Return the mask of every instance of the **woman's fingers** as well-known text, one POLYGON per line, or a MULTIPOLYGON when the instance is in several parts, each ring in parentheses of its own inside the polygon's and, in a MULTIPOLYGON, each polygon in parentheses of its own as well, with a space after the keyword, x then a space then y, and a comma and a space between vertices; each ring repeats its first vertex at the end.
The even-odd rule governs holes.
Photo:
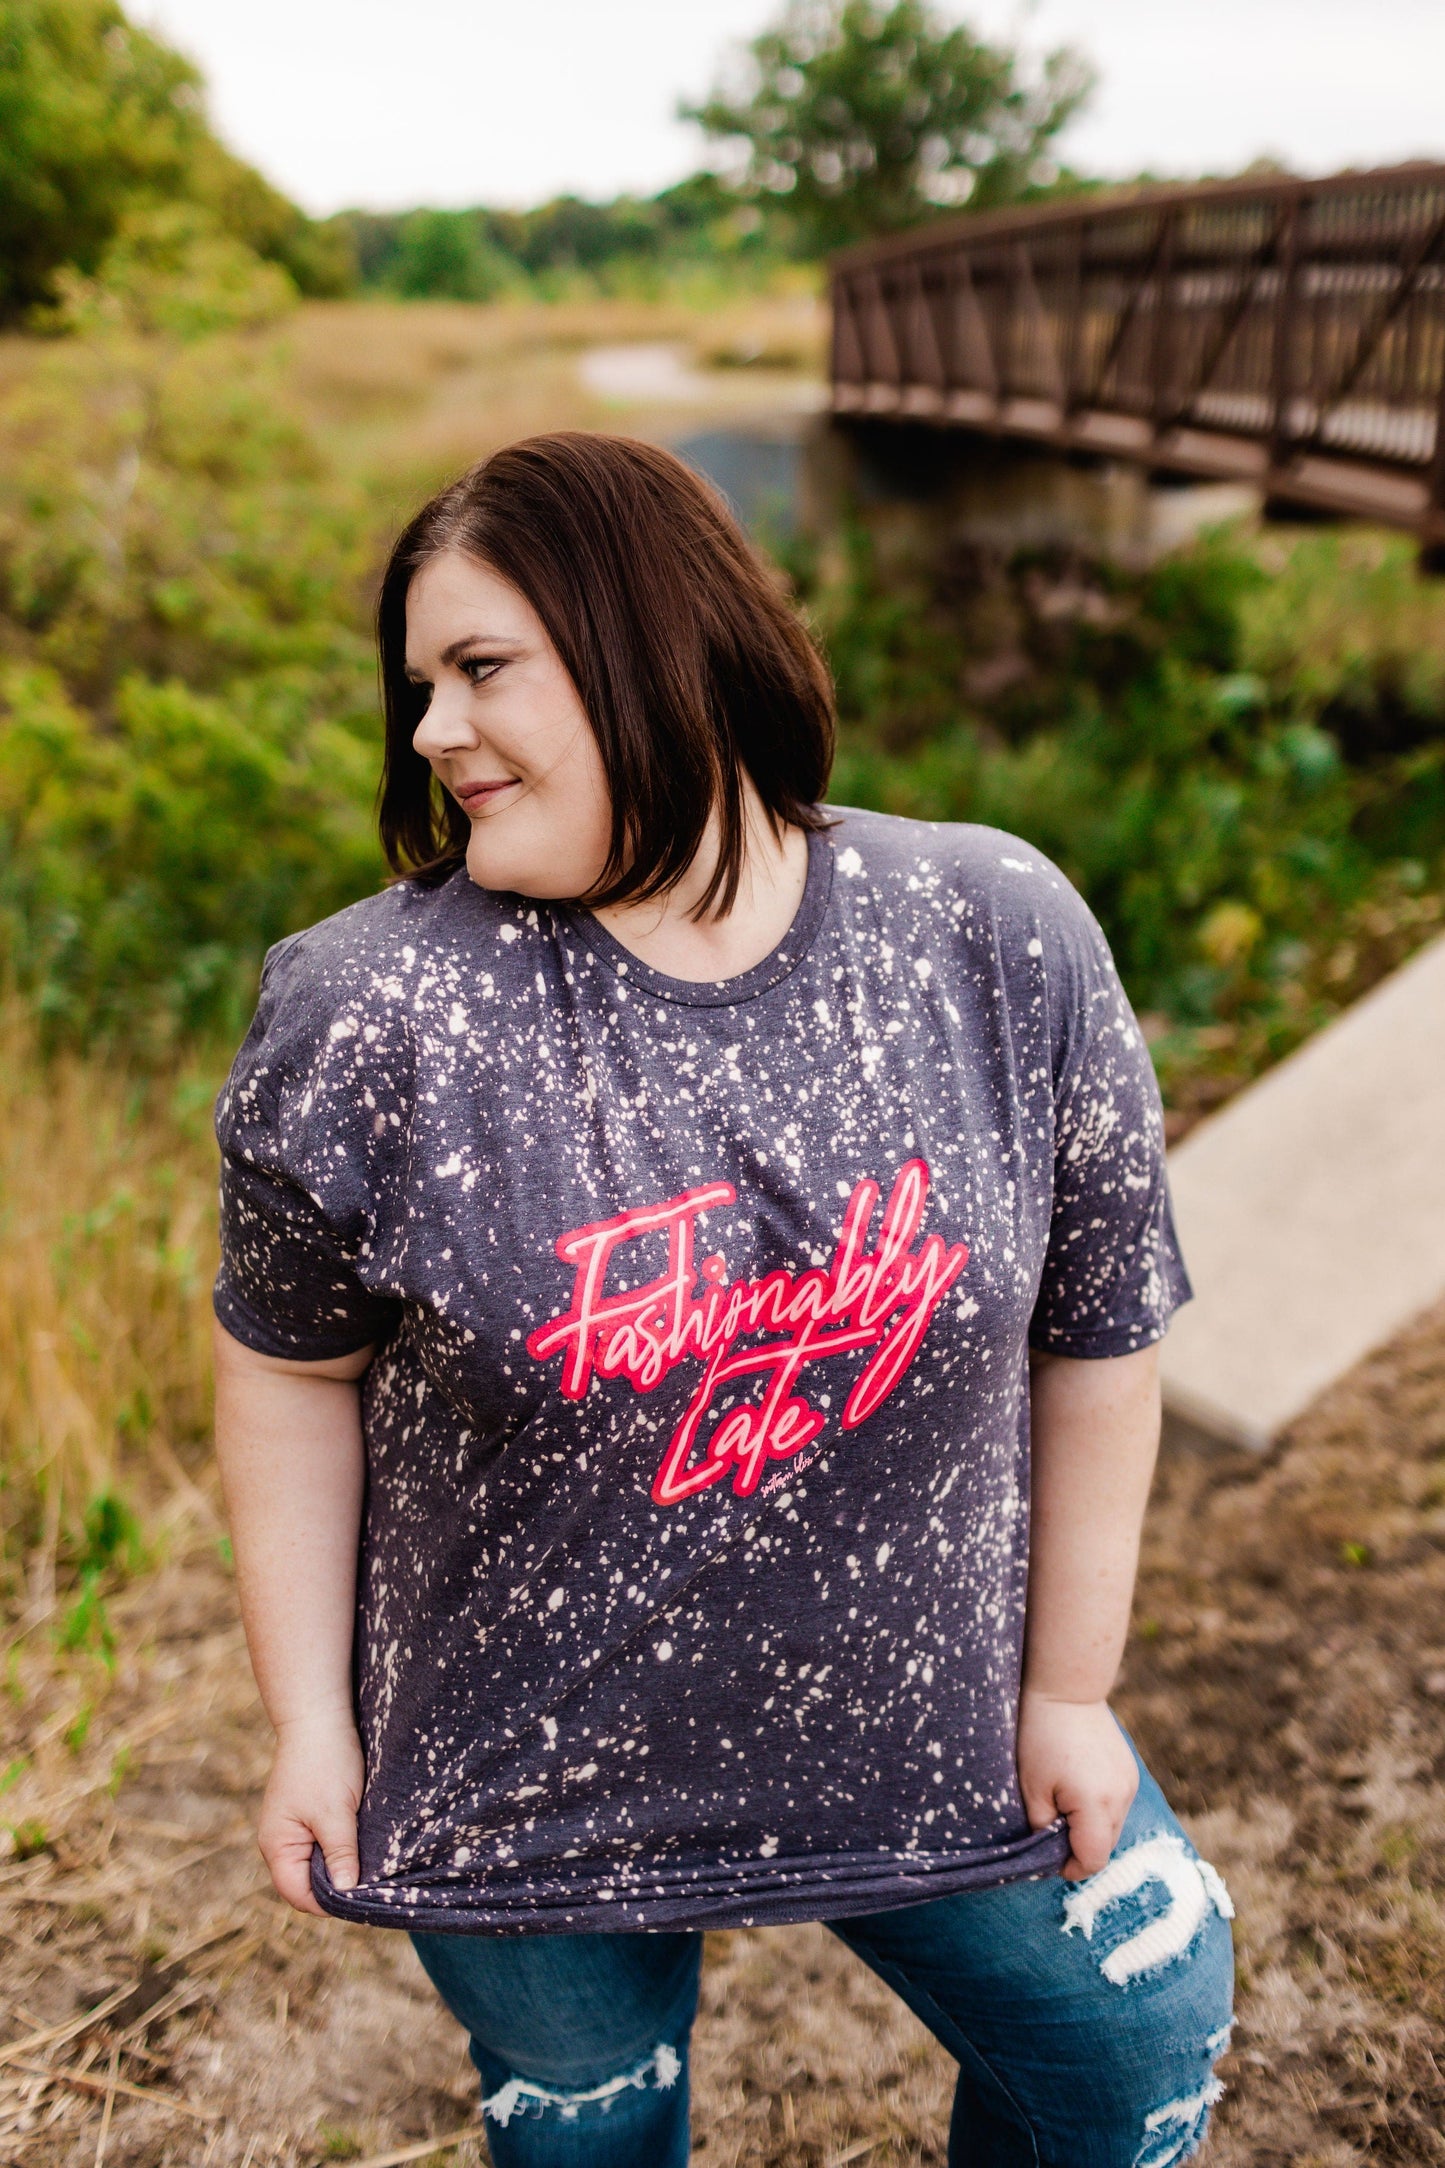
POLYGON ((359 1859, 356 1818, 354 1813, 339 1810, 316 1817, 315 1835, 321 1846, 328 1874, 334 1887, 340 1890, 349 1890, 355 1887, 359 1879, 359 1859))
POLYGON ((1025 1809, 1031 1830, 1038 1831, 1048 1828, 1059 1816, 1062 1810, 1054 1789, 1025 1779, 1021 1786, 1025 1809))
POLYGON ((1072 1703, 1026 1687, 1020 1713, 1019 1746, 1020 1785, 1031 1826, 1038 1829, 1062 1814, 1068 1824, 1071 1850, 1063 1871, 1067 1879, 1078 1880, 1101 1871, 1112 1854, 1138 1786, 1138 1769, 1128 1744, 1105 1702, 1072 1703))
POLYGON ((319 1844, 331 1883, 339 1890, 351 1890, 359 1881, 357 1813, 364 1777, 363 1757, 350 1715, 324 1711, 278 1725, 278 1746, 260 1818, 259 1843, 278 1893, 297 1910, 319 1915, 322 1910, 311 1890, 311 1865, 314 1850, 319 1844))
POLYGON ((316 1839, 312 1831, 301 1824, 293 1822, 275 1830, 262 1827, 259 1843, 277 1893, 296 1910, 320 1916, 321 1909, 312 1892, 310 1876, 311 1858, 316 1839))
POLYGON ((1062 1871, 1067 1879, 1076 1880, 1100 1871, 1111 1856, 1127 1813, 1129 1803, 1113 1793, 1062 1798, 1057 1793, 1025 1790, 1024 1801, 1031 1829, 1045 1829, 1062 1814, 1068 1825, 1071 1853, 1062 1871))
POLYGON ((1024 1801, 1031 1829, 1045 1829, 1062 1814, 1067 1822, 1071 1851, 1062 1871, 1066 1879, 1077 1880, 1100 1871, 1110 1858, 1124 1822, 1130 1801, 1114 1790, 1082 1795, 1072 1786, 1065 1790, 1045 1792, 1035 1787, 1025 1788, 1024 1801))
POLYGON ((319 1844, 330 1880, 338 1890, 354 1889, 359 1879, 356 1814, 348 1803, 343 1802, 298 1814, 270 1813, 263 1816, 258 1840, 278 1893, 297 1910, 319 1915, 322 1909, 311 1891, 311 1866, 313 1850, 319 1844))
POLYGON ((1067 1817, 1071 1850, 1063 1870, 1064 1878, 1078 1880, 1101 1871, 1110 1858, 1122 1827, 1127 1806, 1105 1796, 1085 1800, 1069 1809, 1067 1817))

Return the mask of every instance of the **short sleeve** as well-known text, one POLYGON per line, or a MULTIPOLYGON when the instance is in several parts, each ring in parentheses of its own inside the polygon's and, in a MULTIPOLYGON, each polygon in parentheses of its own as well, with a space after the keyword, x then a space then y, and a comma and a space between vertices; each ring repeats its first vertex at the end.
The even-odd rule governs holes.
POLYGON ((1061 909, 1043 941, 1053 1044, 1055 1110, 1053 1184, 1049 1240, 1029 1337, 1035 1349, 1074 1358, 1106 1358, 1134 1352, 1161 1339, 1173 1314, 1191 1295, 1172 1217, 1166 1170, 1162 1107, 1149 1052, 1098 924, 1061 877, 1061 909))
POLYGON ((386 1342, 396 1329, 401 1307, 384 1286, 379 1235, 395 1185, 397 1152, 404 1133, 405 1077, 392 1035, 362 1020, 329 975, 311 969, 303 935, 268 954, 256 1017, 216 1105, 216 1130, 220 1151, 220 1265, 213 1296, 216 1315, 231 1335, 258 1352, 298 1360, 321 1360, 386 1342))

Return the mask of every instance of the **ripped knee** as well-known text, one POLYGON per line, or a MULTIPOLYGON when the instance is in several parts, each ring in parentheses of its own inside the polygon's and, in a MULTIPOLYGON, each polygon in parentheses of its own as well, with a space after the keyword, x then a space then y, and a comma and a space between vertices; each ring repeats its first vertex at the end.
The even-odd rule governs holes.
POLYGON ((1153 1883, 1162 1886, 1167 1901, 1123 1940, 1113 1943, 1099 1963, 1104 1978, 1121 1987, 1185 1954, 1210 1912, 1228 1921, 1235 1911, 1221 1877, 1209 1863, 1196 1857, 1177 1834, 1160 1834, 1144 1838, 1114 1856, 1100 1872, 1073 1887, 1064 1899, 1063 1933, 1079 1932, 1091 1943, 1101 1916, 1153 1883))
POLYGON ((663 2041, 634 2068, 592 2087, 574 2090, 554 2088, 514 2076, 481 2102, 482 2114, 504 2128, 516 2116, 554 2114, 565 2120, 578 2120, 584 2110, 604 2114, 629 2092, 653 2090, 668 2091, 677 2085, 682 2071, 681 2057, 674 2047, 663 2041))
POLYGON ((1173 2168, 1189 2159, 1202 2144, 1212 2107, 1223 2095, 1224 2087, 1218 2079, 1211 2077, 1198 2092, 1166 2103, 1145 2115, 1143 2140, 1134 2158, 1133 2168, 1173 2168))

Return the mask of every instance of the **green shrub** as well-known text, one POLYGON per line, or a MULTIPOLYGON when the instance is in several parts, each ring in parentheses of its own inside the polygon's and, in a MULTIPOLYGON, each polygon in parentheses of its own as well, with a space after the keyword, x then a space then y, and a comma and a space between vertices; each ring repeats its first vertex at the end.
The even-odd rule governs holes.
POLYGON ((269 942, 377 885, 379 869, 368 816, 375 756, 344 728, 308 716, 303 687, 272 673, 209 697, 175 681, 121 680, 104 723, 71 702, 53 671, 17 669, 0 680, 7 725, 0 739, 0 814, 7 846, 0 876, 0 932, 14 976, 34 993, 41 1015, 74 1035, 139 1036, 163 1044, 207 1027, 234 1028, 252 999, 258 955, 269 942))
POLYGON ((280 384, 252 340, 231 332, 184 340, 140 333, 124 320, 54 347, 0 406, 0 969, 32 997, 54 1035, 131 1039, 159 1050, 183 1034, 236 1027, 251 1000, 258 957, 269 941, 376 886, 383 874, 369 816, 380 745, 366 603, 378 539, 373 508, 331 470, 286 411, 280 384))
POLYGON ((1441 923, 1445 873, 1445 597, 1416 573, 1407 539, 1316 537, 1290 547, 1216 535, 1135 577, 1055 553, 1023 553, 1010 564, 950 568, 930 587, 890 588, 878 579, 865 535, 856 534, 845 575, 810 595, 838 675, 843 735, 833 797, 924 818, 981 820, 1020 833, 1058 860, 1101 916, 1135 1004, 1149 1014, 1163 1076, 1180 1102, 1203 1104, 1295 1043, 1441 923))
POLYGON ((491 244, 478 219, 469 212, 421 209, 403 215, 396 220, 395 256, 390 267, 388 285, 405 298, 436 297, 481 302, 526 286, 523 268, 491 244))
POLYGON ((192 63, 128 19, 115 0, 6 0, 0 11, 0 322, 54 302, 68 272, 90 277, 102 271, 108 252, 135 220, 174 205, 183 206, 215 236, 281 269, 291 290, 332 295, 346 290, 356 276, 349 235, 334 223, 315 223, 219 141, 207 125, 201 79, 192 63))

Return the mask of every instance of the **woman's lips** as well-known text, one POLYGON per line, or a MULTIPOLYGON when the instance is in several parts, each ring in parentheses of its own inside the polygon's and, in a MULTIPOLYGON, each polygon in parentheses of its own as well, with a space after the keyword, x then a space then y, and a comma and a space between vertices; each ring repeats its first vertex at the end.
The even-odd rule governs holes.
POLYGON ((469 811, 479 810, 489 805, 516 785, 518 778, 505 778, 490 782, 474 782, 458 784, 454 793, 460 803, 469 811))

